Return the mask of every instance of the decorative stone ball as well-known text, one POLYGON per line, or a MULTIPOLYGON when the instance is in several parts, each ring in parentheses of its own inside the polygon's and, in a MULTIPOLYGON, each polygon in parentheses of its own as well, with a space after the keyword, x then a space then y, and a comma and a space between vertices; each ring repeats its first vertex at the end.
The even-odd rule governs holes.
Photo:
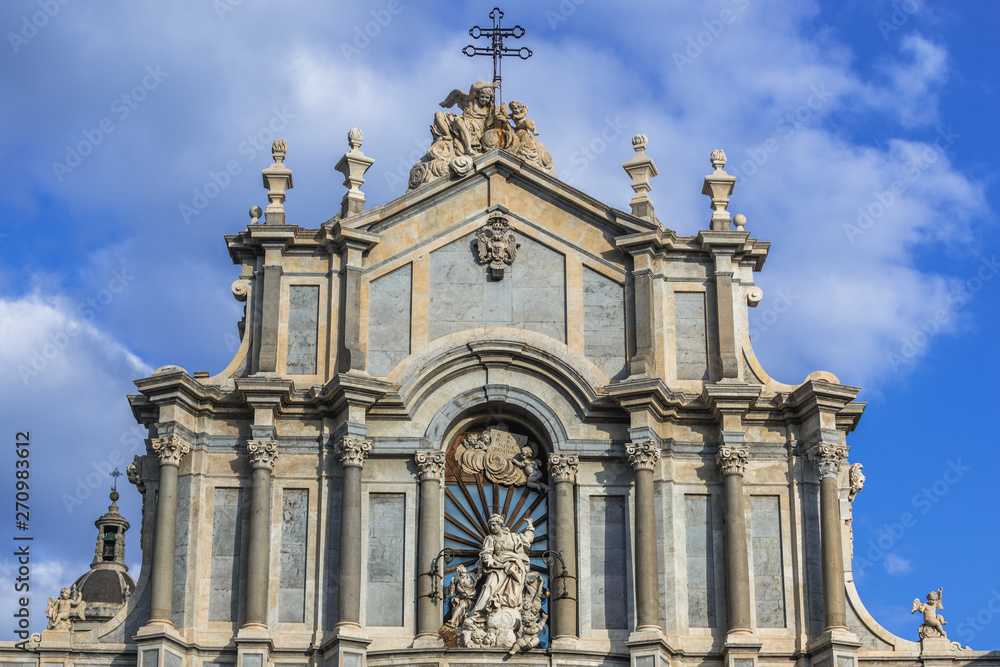
POLYGON ((738 214, 734 216, 733 221, 734 224, 738 230, 742 230, 746 223, 746 216, 742 214, 738 214))
POLYGON ((113 490, 110 494, 110 498, 112 502, 116 502, 119 498, 120 497, 117 491, 113 490))
POLYGON ((254 222, 258 221, 263 215, 263 210, 258 206, 254 206, 249 209, 249 214, 251 218, 254 222))

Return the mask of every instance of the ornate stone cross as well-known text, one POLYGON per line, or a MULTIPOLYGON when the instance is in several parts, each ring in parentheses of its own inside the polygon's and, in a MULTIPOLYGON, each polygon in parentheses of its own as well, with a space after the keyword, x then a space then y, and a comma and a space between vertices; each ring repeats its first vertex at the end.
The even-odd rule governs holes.
POLYGON ((488 15, 493 21, 493 28, 482 28, 475 26, 468 32, 475 40, 485 36, 491 38, 491 45, 487 47, 466 46, 462 51, 467 56, 485 55, 492 56, 494 74, 493 81, 496 85, 496 105, 501 106, 501 63, 502 57, 516 55, 522 59, 527 59, 532 56, 532 51, 526 47, 516 49, 505 47, 502 40, 507 36, 518 40, 525 34, 525 30, 517 24, 514 28, 501 28, 500 21, 505 14, 496 6, 488 15))

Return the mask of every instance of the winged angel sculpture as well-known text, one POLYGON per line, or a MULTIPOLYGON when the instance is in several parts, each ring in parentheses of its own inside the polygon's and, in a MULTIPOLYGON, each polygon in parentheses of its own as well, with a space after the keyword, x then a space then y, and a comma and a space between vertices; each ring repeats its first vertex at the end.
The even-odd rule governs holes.
POLYGON ((84 613, 86 606, 81 593, 72 591, 67 588, 62 588, 58 599, 49 597, 45 612, 49 619, 48 630, 67 630, 71 629, 70 616, 76 614, 80 620, 86 620, 84 613))
POLYGON ((942 598, 943 594, 943 588, 939 588, 936 592, 932 591, 928 594, 926 603, 921 603, 919 599, 914 599, 911 613, 922 613, 924 623, 917 629, 920 639, 939 638, 946 638, 947 636, 943 627, 947 622, 935 612, 939 609, 943 610, 942 598))
POLYGON ((450 174, 460 178, 473 170, 475 156, 500 148, 512 153, 523 161, 547 172, 554 173, 552 158, 543 144, 536 139, 537 133, 534 122, 526 118, 528 106, 516 101, 499 105, 495 103, 495 83, 477 82, 472 84, 467 92, 460 89, 453 89, 439 105, 446 109, 456 107, 460 113, 438 111, 430 128, 433 142, 426 154, 410 170, 409 187, 414 189, 426 183, 450 174))

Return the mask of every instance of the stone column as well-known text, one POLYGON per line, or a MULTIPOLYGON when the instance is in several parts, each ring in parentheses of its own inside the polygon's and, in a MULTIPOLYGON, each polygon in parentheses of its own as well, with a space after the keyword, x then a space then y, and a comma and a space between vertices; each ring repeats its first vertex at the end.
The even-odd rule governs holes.
POLYGON ((721 445, 718 450, 716 461, 724 477, 725 505, 726 577, 729 614, 729 634, 747 634, 752 631, 750 613, 750 591, 746 523, 745 518, 743 484, 743 475, 749 456, 749 448, 745 446, 729 446, 721 445))
POLYGON ((251 510, 248 545, 246 610, 244 626, 267 627, 267 606, 271 539, 270 528, 272 485, 272 477, 275 461, 278 455, 277 442, 273 440, 250 440, 247 445, 248 457, 252 467, 251 510))
POLYGON ((420 451, 414 454, 419 473, 420 488, 418 528, 417 581, 417 642, 436 645, 442 644, 438 632, 442 623, 441 600, 442 591, 433 591, 436 579, 432 570, 437 564, 435 560, 440 550, 442 532, 440 507, 445 457, 443 452, 420 451))
POLYGON ((838 478, 841 461, 847 458, 847 447, 843 445, 820 443, 809 450, 809 457, 816 466, 820 480, 820 511, 822 554, 822 574, 824 603, 825 631, 838 630, 847 630, 843 550, 842 546, 840 508, 838 478))
POLYGON ((176 536, 177 483, 179 463, 183 455, 190 451, 190 445, 180 440, 177 435, 151 439, 152 450, 159 456, 160 466, 160 473, 151 578, 151 596, 150 623, 159 623, 171 625, 176 536))
POLYGON ((551 631, 553 639, 578 637, 578 597, 576 569, 575 483, 579 462, 578 455, 551 454, 549 458, 549 474, 553 487, 554 506, 550 528, 552 539, 551 549, 563 556, 563 562, 554 559, 550 584, 552 617, 551 631))
POLYGON ((358 438, 345 436, 338 444, 336 448, 343 470, 340 537, 339 590, 339 617, 338 627, 347 626, 360 627, 361 564, 362 559, 361 490, 361 471, 365 460, 372 446, 372 441, 358 438))
POLYGON ((635 473, 635 577, 637 632, 661 630, 659 623, 659 594, 654 500, 653 481, 653 471, 658 465, 661 454, 659 445, 651 441, 625 444, 629 462, 635 473))

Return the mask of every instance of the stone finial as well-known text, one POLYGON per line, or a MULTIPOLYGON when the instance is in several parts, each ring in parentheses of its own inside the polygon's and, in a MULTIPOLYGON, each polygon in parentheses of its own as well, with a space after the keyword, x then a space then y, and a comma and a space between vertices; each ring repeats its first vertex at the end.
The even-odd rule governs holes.
POLYGON ((348 137, 348 144, 350 149, 338 162, 335 169, 344 175, 345 179, 343 185, 349 189, 342 199, 341 216, 346 217, 360 213, 363 209, 366 198, 359 187, 365 182, 364 175, 374 162, 372 158, 365 156, 360 150, 364 137, 362 130, 356 127, 349 130, 348 137))
POLYGON ((419 451, 415 453, 415 459, 421 481, 434 481, 443 482, 443 475, 445 467, 445 457, 444 453, 436 451, 419 451))
POLYGON ((253 469, 261 468, 273 472, 276 458, 278 457, 278 451, 277 442, 273 440, 250 440, 247 444, 248 457, 253 469))
POLYGON ((549 474, 553 482, 562 482, 567 481, 573 483, 575 482, 579 464, 579 455, 574 455, 549 454, 549 474))
POLYGON ((251 219, 251 224, 258 224, 260 219, 263 215, 262 209, 258 206, 252 206, 249 210, 249 215, 251 219))
POLYGON ((647 135, 639 134, 632 138, 632 145, 637 154, 630 160, 622 164, 623 168, 633 180, 631 186, 635 193, 630 203, 632 214, 649 221, 656 221, 652 203, 648 195, 651 189, 650 180, 658 174, 655 162, 644 153, 648 143, 647 135))
POLYGON ((190 444, 182 441, 175 434, 160 438, 155 438, 151 440, 151 446, 153 450, 159 457, 160 461, 160 465, 169 465, 178 466, 183 455, 190 451, 190 444))
POLYGON ((372 441, 359 438, 349 437, 345 436, 336 446, 336 452, 340 459, 342 467, 363 467, 365 460, 373 445, 372 441))
POLYGON ((746 216, 743 214, 738 214, 733 217, 733 224, 738 231, 743 231, 744 227, 746 223, 746 216))
POLYGON ((838 477, 841 461, 847 458, 847 449, 846 445, 820 443, 809 450, 808 454, 809 458, 815 465, 819 474, 820 479, 828 477, 836 479, 838 477))
POLYGON ((269 203, 265 210, 265 224, 285 224, 284 202, 286 198, 286 191, 293 188, 292 171, 283 164, 287 151, 287 145, 284 139, 275 139, 272 145, 272 154, 274 161, 272 165, 262 171, 263 186, 268 190, 269 203))
POLYGON ((848 476, 849 480, 849 501, 853 502, 855 497, 863 488, 866 478, 862 472, 863 466, 861 463, 854 463, 849 468, 849 472, 848 476))
POLYGON ((749 458, 749 447, 745 446, 726 446, 724 445, 719 447, 716 458, 716 462, 724 475, 734 474, 743 475, 749 458))
POLYGON ((654 470, 661 456, 661 451, 659 445, 651 441, 646 441, 637 443, 628 443, 625 445, 628 462, 634 470, 654 470))
MULTIPOLYGON (((732 193, 737 178, 726 173, 723 169, 726 163, 726 157, 724 151, 716 148, 711 155, 711 163, 714 169, 713 173, 705 177, 702 193, 710 197, 713 212, 710 223, 710 230, 715 231, 729 231, 731 227, 731 216, 728 211, 729 197, 732 193)), ((745 216, 742 221, 745 223, 745 216)))

